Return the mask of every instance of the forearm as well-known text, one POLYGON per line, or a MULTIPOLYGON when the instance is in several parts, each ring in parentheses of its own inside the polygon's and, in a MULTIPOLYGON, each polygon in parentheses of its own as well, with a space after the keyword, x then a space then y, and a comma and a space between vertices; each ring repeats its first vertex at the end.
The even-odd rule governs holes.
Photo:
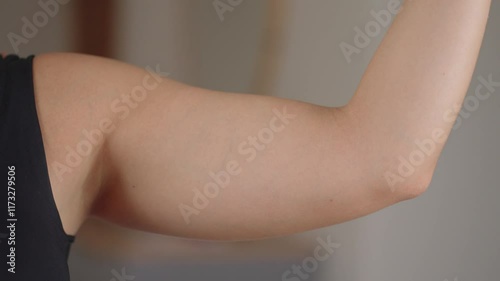
POLYGON ((375 175, 387 181, 388 172, 400 176, 397 169, 402 157, 408 159, 417 150, 422 149, 414 142, 427 139, 433 140, 433 136, 442 131, 439 141, 434 141, 435 149, 425 157, 425 161, 415 161, 415 170, 421 172, 412 174, 408 179, 423 173, 431 174, 444 144, 451 130, 455 116, 444 115, 462 103, 470 83, 483 37, 491 0, 408 0, 405 4, 380 46, 368 68, 353 99, 345 108, 355 121, 352 125, 359 129, 355 132, 359 137, 359 151, 369 163, 378 163, 375 175))

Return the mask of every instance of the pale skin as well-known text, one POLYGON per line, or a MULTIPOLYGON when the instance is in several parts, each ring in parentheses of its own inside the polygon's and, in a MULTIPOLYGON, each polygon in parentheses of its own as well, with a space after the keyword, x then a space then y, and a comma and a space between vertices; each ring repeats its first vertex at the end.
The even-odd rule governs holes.
POLYGON ((36 56, 34 64, 35 93, 53 192, 66 234, 75 234, 88 217, 95 216, 132 228, 169 235, 192 238, 222 240, 245 240, 287 235, 348 221, 422 194, 429 185, 440 153, 453 124, 442 115, 461 104, 468 89, 481 45, 490 7, 490 0, 408 0, 377 51, 352 99, 347 105, 337 108, 324 107, 280 98, 219 92, 192 87, 164 78, 147 80, 150 86, 157 82, 143 101, 132 104, 126 117, 111 110, 113 104, 120 103, 150 74, 146 70, 111 60, 75 54, 48 54, 36 56), (101 128, 103 120, 110 120, 115 129, 100 140, 81 164, 61 176, 53 163, 66 163, 67 147, 75 148, 85 137, 81 131, 101 128), (412 174, 392 185, 386 178, 388 171, 396 173, 400 156, 407 157, 418 148, 414 141, 431 138, 436 129, 442 131, 441 142, 435 144, 435 149, 412 174), (228 164, 231 170, 241 172, 230 176, 230 183, 209 201, 209 205, 186 217, 179 206, 193 206, 194 189, 203 190, 207 184, 213 182, 210 172, 228 171, 228 164), (250 144, 249 137, 258 136, 266 128, 274 129, 273 139, 267 143, 250 144), (277 117, 276 111, 293 115, 288 123, 277 117), (254 148, 255 155, 241 153, 241 143, 246 142, 245 148, 254 148))

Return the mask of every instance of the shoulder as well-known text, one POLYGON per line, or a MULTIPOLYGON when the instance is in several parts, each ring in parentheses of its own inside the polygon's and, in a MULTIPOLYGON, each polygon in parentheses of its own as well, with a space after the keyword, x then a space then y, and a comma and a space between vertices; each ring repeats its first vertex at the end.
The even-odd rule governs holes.
MULTIPOLYGON (((33 63, 33 75, 36 104, 45 147, 50 179, 56 203, 59 209, 65 229, 74 233, 91 212, 96 201, 103 189, 104 183, 112 172, 113 166, 108 163, 110 147, 109 141, 116 132, 116 127, 123 126, 123 116, 132 110, 125 110, 132 107, 134 95, 139 95, 142 88, 164 93, 175 92, 172 87, 179 88, 181 84, 164 78, 165 74, 156 66, 141 68, 115 60, 82 54, 66 53, 51 53, 35 56, 33 63)), ((149 108, 157 102, 152 97, 147 100, 149 108)))
POLYGON ((105 150, 106 136, 98 130, 100 123, 109 118, 107 103, 122 92, 121 87, 127 87, 116 83, 127 79, 117 79, 118 72, 127 73, 136 68, 116 61, 87 55, 64 53, 50 53, 36 56, 33 61, 33 72, 34 92, 38 116, 45 149, 48 169, 54 197, 57 206, 66 232, 71 234, 75 233, 86 218, 96 197, 100 191, 102 179, 104 175, 103 162, 105 158, 105 150))

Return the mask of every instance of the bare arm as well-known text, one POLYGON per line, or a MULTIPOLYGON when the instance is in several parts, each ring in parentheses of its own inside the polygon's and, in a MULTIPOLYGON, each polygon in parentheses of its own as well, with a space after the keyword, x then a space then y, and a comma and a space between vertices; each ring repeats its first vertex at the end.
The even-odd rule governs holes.
MULTIPOLYGON (((250 239, 289 234, 338 223, 365 215, 420 194, 427 188, 440 152, 453 124, 443 119, 444 112, 463 100, 476 62, 489 10, 490 0, 415 0, 407 3, 387 35, 370 65, 352 101, 343 108, 327 108, 279 98, 224 93, 195 88, 164 79, 140 101, 129 107, 129 114, 125 115, 125 110, 102 114, 88 122, 88 126, 99 127, 100 118, 109 118, 116 127, 94 153, 101 153, 103 161, 96 161, 102 180, 99 196, 94 205, 93 214, 126 226, 165 234, 210 239, 250 239), (414 172, 395 181, 388 181, 388 172, 396 173, 400 156, 407 157, 418 148, 414 141, 432 138, 435 129, 441 129, 442 133, 431 154, 423 159, 414 172)), ((38 58, 39 65, 56 64, 62 60, 91 76, 101 85, 93 90, 106 95, 98 101, 109 104, 128 95, 136 85, 141 85, 148 72, 116 62, 73 55, 49 55, 38 58), (85 70, 81 70, 84 60, 85 70)), ((77 91, 74 85, 58 91, 77 91)))
POLYGON ((354 97, 348 105, 349 110, 357 121, 359 131, 358 135, 363 136, 360 147, 369 162, 384 163, 373 170, 374 176, 383 176, 393 189, 404 188, 404 183, 412 174, 412 169, 397 170, 405 158, 415 170, 415 175, 431 175, 446 140, 456 118, 448 113, 461 105, 470 83, 483 37, 491 0, 472 1, 466 0, 407 0, 403 9, 388 32, 367 70, 354 97), (378 146, 378 152, 374 153, 368 143, 378 146), (424 160, 419 159, 423 153, 424 160))

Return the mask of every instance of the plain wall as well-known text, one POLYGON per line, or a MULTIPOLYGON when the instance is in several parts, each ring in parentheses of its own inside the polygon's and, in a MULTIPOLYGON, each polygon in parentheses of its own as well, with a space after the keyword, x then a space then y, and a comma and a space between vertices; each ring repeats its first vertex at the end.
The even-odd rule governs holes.
MULTIPOLYGON (((26 38, 28 42, 19 45, 17 49, 19 55, 24 56, 48 52, 67 51, 71 51, 72 47, 71 40, 73 37, 73 25, 71 19, 75 4, 71 1, 67 4, 61 5, 57 14, 49 19, 43 27, 37 29, 35 35, 31 38, 26 38)), ((38 1, 28 1, 2 0, 0 7, 0 51, 8 53, 16 53, 16 49, 8 38, 9 33, 13 33, 24 37, 23 32, 23 27, 25 24, 22 19, 26 18, 29 22, 33 23, 33 17, 38 12, 43 11, 42 7, 38 4, 38 1)))
POLYGON ((224 91, 239 92, 251 92, 253 78, 259 55, 260 43, 265 26, 265 15, 266 1, 261 0, 244 2, 232 11, 224 13, 222 22, 211 1, 183 0, 171 0, 165 1, 151 0, 137 1, 127 0, 120 2, 120 10, 118 18, 118 30, 119 34, 117 45, 119 59, 141 66, 159 64, 165 67, 171 74, 170 78, 201 87, 224 91))

